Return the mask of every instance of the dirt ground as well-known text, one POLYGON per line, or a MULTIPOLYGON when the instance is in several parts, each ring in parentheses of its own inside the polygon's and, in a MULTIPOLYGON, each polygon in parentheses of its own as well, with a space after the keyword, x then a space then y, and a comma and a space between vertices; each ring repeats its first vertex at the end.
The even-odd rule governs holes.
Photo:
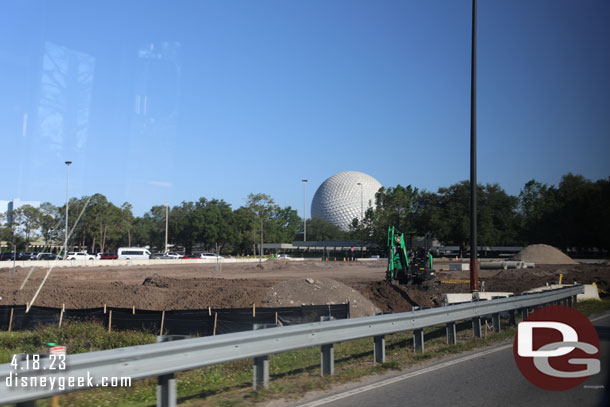
MULTIPOLYGON (((378 261, 349 263, 312 261, 298 262, 274 260, 263 263, 263 268, 251 263, 224 263, 221 271, 216 271, 215 264, 172 265, 109 267, 57 268, 52 271, 34 304, 39 306, 64 307, 74 309, 107 306, 155 310, 245 307, 272 305, 268 289, 282 282, 295 279, 336 280, 356 290, 382 311, 398 312, 411 310, 413 306, 438 306, 442 292, 468 292, 468 283, 455 284, 455 280, 468 280, 469 271, 438 271, 436 279, 421 286, 395 286, 384 282, 386 264, 384 260, 378 261), (454 283, 440 283, 449 279, 454 283)), ((507 270, 481 270, 479 274, 487 291, 509 291, 517 293, 558 280, 559 274, 563 273, 563 282, 596 283, 600 289, 609 291, 610 265, 538 265, 533 269, 507 270)), ((40 268, 18 268, 15 272, 10 268, 0 268, 0 305, 24 304, 31 301, 48 270, 40 268), (20 291, 20 288, 29 272, 31 274, 20 291)), ((448 269, 447 263, 435 262, 438 269, 448 269)), ((325 303, 332 303, 335 299, 329 298, 325 303)), ((322 302, 320 298, 315 298, 315 302, 322 302)))

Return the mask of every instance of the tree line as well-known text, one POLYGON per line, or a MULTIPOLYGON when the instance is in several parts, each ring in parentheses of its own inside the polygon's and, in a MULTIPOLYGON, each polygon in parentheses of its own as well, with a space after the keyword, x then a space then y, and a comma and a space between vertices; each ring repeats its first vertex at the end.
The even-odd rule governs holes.
MULTIPOLYGON (((542 184, 534 179, 526 183, 518 196, 509 195, 497 184, 478 185, 478 240, 480 245, 495 246, 544 243, 563 248, 610 250, 610 178, 593 182, 581 176, 569 173, 563 176, 558 186, 542 184)), ((462 181, 447 187, 439 188, 437 192, 422 191, 412 185, 381 188, 376 195, 375 209, 369 208, 362 219, 354 219, 349 231, 342 231, 334 225, 319 218, 307 219, 307 241, 349 240, 376 243, 385 247, 388 226, 394 225, 402 232, 429 240, 436 239, 446 245, 457 245, 464 251, 469 245, 470 225, 469 216, 470 186, 468 181, 462 181)), ((284 243, 303 239, 302 220, 290 206, 281 207, 267 194, 249 194, 245 205, 234 210, 225 200, 201 198, 194 202, 185 202, 169 208, 168 227, 168 241, 190 252, 195 249, 237 254, 257 254, 258 243, 284 243)), ((114 252, 118 247, 149 246, 154 250, 163 250, 165 242, 166 206, 154 206, 142 216, 134 216, 128 201, 117 207, 102 194, 70 199, 69 208, 70 247, 77 247, 94 252, 114 252)), ((36 239, 42 239, 45 245, 63 243, 65 228, 65 207, 45 202, 38 208, 27 205, 1 215, 0 240, 7 242, 9 249, 25 250, 36 239)))
MULTIPOLYGON (((497 184, 477 185, 478 223, 478 244, 489 246, 517 246, 540 243, 556 246, 564 250, 573 249, 578 251, 595 250, 610 251, 610 178, 593 182, 581 176, 569 173, 563 176, 558 186, 548 185, 532 180, 526 183, 518 196, 510 196, 497 184)), ((361 239, 368 239, 385 246, 388 225, 394 225, 404 233, 425 237, 429 239, 436 238, 443 244, 459 246, 461 251, 468 247, 470 234, 470 181, 462 181, 446 188, 439 188, 436 193, 419 190, 409 185, 381 189, 376 195, 376 209, 369 208, 361 222, 354 218, 350 233, 361 239)))

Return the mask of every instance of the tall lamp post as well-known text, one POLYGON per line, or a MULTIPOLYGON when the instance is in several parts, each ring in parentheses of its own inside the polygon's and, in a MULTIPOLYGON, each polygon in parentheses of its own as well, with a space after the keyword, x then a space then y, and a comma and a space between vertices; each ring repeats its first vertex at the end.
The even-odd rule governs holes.
POLYGON ((361 204, 360 219, 360 223, 364 222, 363 221, 363 186, 362 182, 359 182, 356 184, 360 186, 361 198, 361 204))
POLYGON ((65 220, 65 231, 64 252, 64 259, 67 255, 68 235, 68 224, 69 202, 69 166, 73 163, 70 161, 65 161, 65 163, 67 167, 67 178, 66 199, 65 220))
POLYGON ((306 213, 306 183, 309 181, 306 179, 302 179, 303 184, 304 188, 304 217, 303 221, 304 225, 304 240, 302 241, 306 242, 306 218, 307 220, 306 213))
POLYGON ((475 292, 479 291, 478 275, 478 254, 477 231, 477 154, 476 127, 476 29, 477 1, 473 0, 472 5, 471 63, 471 90, 470 151, 470 243, 470 288, 471 292, 475 292))

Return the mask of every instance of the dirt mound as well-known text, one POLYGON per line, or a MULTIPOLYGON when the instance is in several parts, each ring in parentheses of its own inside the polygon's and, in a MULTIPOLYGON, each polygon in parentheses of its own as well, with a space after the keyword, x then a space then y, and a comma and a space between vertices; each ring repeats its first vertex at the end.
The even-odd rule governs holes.
POLYGON ((551 246, 543 244, 537 244, 535 245, 530 245, 513 257, 513 260, 519 260, 527 262, 531 262, 541 264, 580 264, 560 251, 551 246))
POLYGON ((172 279, 165 277, 161 276, 154 274, 156 275, 154 275, 150 277, 146 277, 142 284, 142 286, 148 287, 163 288, 168 288, 170 285, 171 281, 170 280, 172 279))
POLYGON ((380 311, 377 307, 356 290, 344 284, 332 279, 326 278, 315 279, 309 278, 287 280, 275 285, 268 289, 267 294, 267 304, 274 306, 322 305, 329 304, 350 303, 350 317, 361 317, 375 314, 380 311))
POLYGON ((358 290, 368 299, 385 312, 406 312, 410 311, 415 307, 430 307, 438 305, 438 301, 436 301, 434 294, 417 288, 411 287, 392 285, 382 280, 377 282, 370 282, 366 284, 361 284, 357 286, 358 290))

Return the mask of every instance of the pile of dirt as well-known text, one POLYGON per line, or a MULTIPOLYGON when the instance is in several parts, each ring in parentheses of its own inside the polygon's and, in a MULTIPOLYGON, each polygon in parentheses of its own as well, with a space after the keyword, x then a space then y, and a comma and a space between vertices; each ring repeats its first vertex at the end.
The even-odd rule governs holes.
POLYGON ((578 262, 551 246, 543 244, 538 244, 534 245, 530 245, 512 258, 514 260, 518 260, 540 264, 579 264, 578 262))
POLYGON ((439 302, 433 292, 425 290, 421 287, 412 287, 393 285, 383 281, 379 281, 356 285, 359 292, 371 301, 384 312, 407 312, 412 311, 414 307, 418 307, 423 308, 437 306, 439 302))
POLYGON ((381 311, 377 307, 356 290, 344 284, 332 279, 326 278, 315 279, 309 278, 302 278, 300 279, 288 280, 277 284, 268 289, 266 301, 268 305, 273 306, 321 305, 346 303, 350 303, 350 313, 351 317, 360 317, 372 315, 381 311))
POLYGON ((142 284, 142 286, 159 288, 167 288, 169 287, 171 283, 170 278, 154 274, 154 275, 150 277, 146 277, 142 284))

